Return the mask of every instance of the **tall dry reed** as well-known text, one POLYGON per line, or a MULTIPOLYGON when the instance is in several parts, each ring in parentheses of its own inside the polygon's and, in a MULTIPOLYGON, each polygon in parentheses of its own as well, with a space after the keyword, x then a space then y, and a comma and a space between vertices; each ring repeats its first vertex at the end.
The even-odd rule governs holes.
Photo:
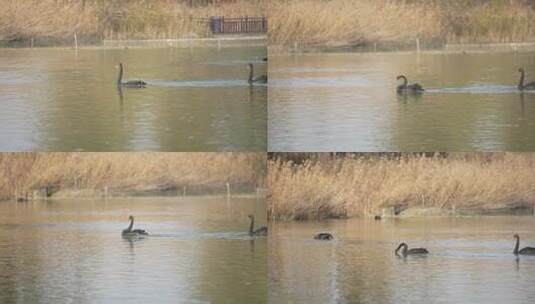
POLYGON ((444 42, 518 42, 535 40, 535 8, 532 2, 525 0, 457 0, 445 1, 423 0, 332 0, 328 1, 316 0, 271 0, 269 6, 269 43, 276 46, 313 45, 323 46, 340 42, 349 45, 359 45, 383 42, 413 43, 417 37, 423 41, 444 42))
POLYGON ((213 16, 264 16, 266 12, 265 0, 255 0, 251 1, 241 0, 217 5, 189 6, 184 1, 168 0, 159 0, 151 1, 141 0, 119 1, 97 0, 74 1, 60 0, 0 0, 0 40, 21 40, 31 38, 70 38, 75 33, 81 36, 94 36, 104 39, 203 37, 209 35, 206 23, 199 22, 199 18, 205 18, 213 16))
POLYGON ((257 186, 261 186, 264 181, 265 165, 265 156, 261 153, 0 153, 0 200, 12 198, 18 195, 47 186, 52 186, 62 189, 100 189, 106 187, 123 191, 136 190, 151 188, 156 189, 176 188, 180 189, 184 186, 209 186, 217 185, 224 189, 227 180, 232 185, 239 185, 246 186, 252 190, 257 186))
POLYGON ((334 217, 357 216, 376 214, 383 208, 395 206, 412 207, 464 208, 477 209, 505 208, 526 204, 535 204, 535 154, 511 153, 479 154, 451 154, 447 157, 426 157, 414 155, 407 155, 393 158, 382 155, 375 155, 348 157, 314 157, 298 165, 290 161, 273 160, 268 161, 269 217, 276 220, 314 219, 334 217))

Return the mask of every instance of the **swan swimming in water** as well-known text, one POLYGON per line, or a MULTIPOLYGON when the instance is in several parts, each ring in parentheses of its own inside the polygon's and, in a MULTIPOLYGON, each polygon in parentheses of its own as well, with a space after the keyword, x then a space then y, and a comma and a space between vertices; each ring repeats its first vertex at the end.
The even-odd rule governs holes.
POLYGON ((332 234, 328 233, 318 233, 318 234, 314 236, 314 239, 319 240, 330 240, 334 239, 334 236, 332 234))
POLYGON ((396 79, 398 80, 402 79, 403 83, 397 86, 396 90, 398 94, 408 94, 406 93, 413 94, 417 94, 421 93, 425 91, 422 86, 417 83, 409 85, 407 85, 408 83, 407 77, 403 75, 399 75, 396 79))
POLYGON ((513 252, 516 255, 535 255, 535 248, 533 247, 526 247, 520 250, 519 249, 519 235, 515 233, 514 237, 516 240, 515 246, 513 252))
POLYGON ((399 244, 399 245, 395 251, 395 254, 398 256, 406 257, 408 255, 418 255, 427 254, 429 253, 427 249, 425 248, 416 248, 408 249, 408 245, 405 243, 404 243, 399 244), (400 256, 399 251, 401 248, 401 254, 400 256))
POLYGON ((266 236, 268 231, 268 228, 265 226, 263 226, 255 230, 254 229, 254 216, 252 215, 248 215, 248 216, 251 220, 249 230, 249 235, 252 236, 266 236))
POLYGON ((535 90, 535 82, 531 82, 526 84, 524 84, 525 72, 523 68, 519 68, 519 70, 518 70, 521 74, 521 75, 518 86, 516 87, 520 90, 535 90))
POLYGON ((117 87, 122 87, 143 88, 148 84, 142 80, 133 80, 124 82, 122 81, 123 75, 123 64, 121 63, 119 63, 119 72, 117 82, 117 87))
POLYGON ((253 77, 254 75, 254 68, 252 63, 248 63, 249 71, 248 83, 251 85, 255 83, 259 83, 263 84, 267 83, 268 79, 266 75, 261 75, 255 78, 253 77))
POLYGON ((148 233, 146 230, 140 229, 134 229, 133 231, 134 218, 131 214, 129 217, 130 223, 128 227, 122 231, 122 235, 125 236, 133 236, 148 235, 148 233))

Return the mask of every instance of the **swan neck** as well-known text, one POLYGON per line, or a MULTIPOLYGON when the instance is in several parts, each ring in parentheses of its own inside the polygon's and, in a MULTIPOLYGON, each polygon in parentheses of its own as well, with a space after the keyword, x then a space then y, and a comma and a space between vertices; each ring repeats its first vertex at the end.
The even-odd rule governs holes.
POLYGON ((119 87, 122 83, 123 73, 123 67, 121 63, 119 66, 119 71, 118 75, 117 84, 119 87))
POLYGON ((401 76, 401 77, 403 81, 403 82, 402 86, 405 87, 407 86, 408 82, 407 78, 405 76, 401 76))
POLYGON ((519 248, 519 237, 516 237, 516 241, 515 246, 513 252, 516 256, 518 254, 519 248))
POLYGON ((251 234, 253 234, 254 222, 254 217, 251 217, 250 227, 249 230, 249 234, 253 235, 251 234))
POLYGON ((525 74, 524 70, 522 70, 520 71, 521 75, 519 82, 518 87, 521 88, 523 87, 525 74))
POLYGON ((248 81, 249 83, 253 81, 253 73, 254 75, 253 66, 251 65, 249 65, 249 72, 248 81))
POLYGON ((130 223, 127 229, 127 231, 132 231, 133 226, 134 222, 134 220, 132 217, 130 220, 130 223))

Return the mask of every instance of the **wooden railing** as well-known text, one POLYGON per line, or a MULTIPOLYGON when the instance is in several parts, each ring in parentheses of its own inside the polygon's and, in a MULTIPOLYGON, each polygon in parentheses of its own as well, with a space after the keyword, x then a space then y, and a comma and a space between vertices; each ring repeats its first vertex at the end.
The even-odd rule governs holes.
POLYGON ((267 33, 267 19, 264 17, 244 17, 234 18, 216 17, 212 17, 207 20, 209 22, 209 26, 212 33, 217 34, 247 33, 267 33))

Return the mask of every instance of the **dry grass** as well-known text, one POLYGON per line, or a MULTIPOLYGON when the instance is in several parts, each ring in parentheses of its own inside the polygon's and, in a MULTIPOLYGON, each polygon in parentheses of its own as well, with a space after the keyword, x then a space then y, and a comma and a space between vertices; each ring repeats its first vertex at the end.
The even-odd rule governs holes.
POLYGON ((106 186, 111 190, 117 189, 123 191, 151 188, 162 189, 176 188, 180 189, 184 186, 204 186, 208 188, 215 186, 224 190, 227 180, 232 185, 239 185, 253 191, 257 185, 261 186, 264 181, 265 163, 265 155, 261 153, 0 153, 0 200, 13 198, 17 195, 47 186, 53 186, 63 190, 90 189, 101 189, 106 186))
POLYGON ((422 41, 461 42, 517 42, 535 40, 535 9, 529 0, 453 0, 449 1, 417 0, 332 0, 328 1, 314 0, 272 0, 269 5, 269 38, 272 45, 284 46, 303 45, 328 45, 333 42, 344 42, 349 45, 359 45, 380 42, 397 42, 402 43, 413 42, 418 36, 422 41))
POLYGON ((176 0, 147 1, 143 0, 118 1, 96 0, 86 0, 84 5, 79 1, 37 0, 0 0, 0 40, 23 40, 31 38, 71 38, 75 32, 81 37, 94 36, 102 39, 153 38, 203 37, 209 35, 207 25, 196 20, 212 16, 264 16, 266 11, 265 0, 255 0, 251 1, 241 0, 225 4, 190 7, 176 0))
POLYGON ((383 155, 332 157, 325 154, 317 156, 297 165, 287 160, 272 159, 268 163, 269 217, 276 220, 312 219, 335 217, 371 215, 383 208, 399 205, 407 207, 423 207, 487 209, 513 207, 524 204, 535 204, 535 154, 510 153, 474 154, 451 154, 447 157, 425 157, 413 155, 405 155, 398 158, 388 158, 383 155))

